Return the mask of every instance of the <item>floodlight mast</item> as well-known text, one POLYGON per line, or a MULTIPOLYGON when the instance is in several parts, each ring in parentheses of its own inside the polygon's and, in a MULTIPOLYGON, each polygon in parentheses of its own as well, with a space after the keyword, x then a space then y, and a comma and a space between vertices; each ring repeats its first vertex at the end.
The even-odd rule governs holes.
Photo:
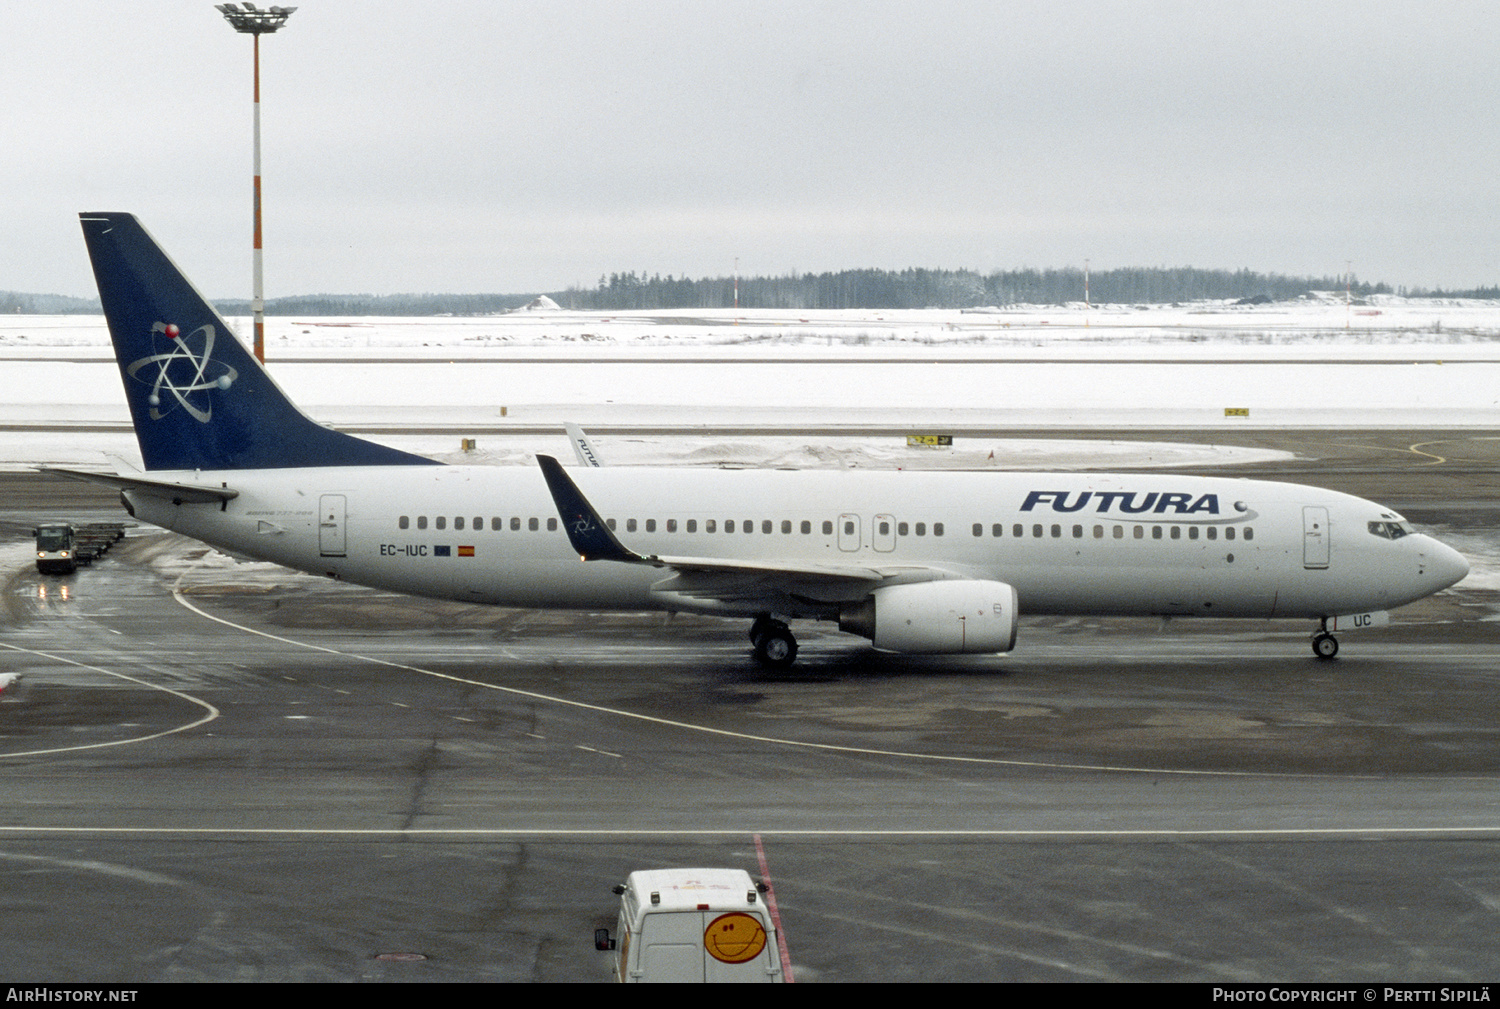
POLYGON ((252 309, 254 337, 253 348, 256 359, 264 364, 264 314, 262 236, 259 39, 262 34, 273 33, 282 27, 297 8, 275 6, 263 10, 247 2, 242 4, 230 3, 214 5, 237 32, 252 35, 253 39, 253 275, 252 309))

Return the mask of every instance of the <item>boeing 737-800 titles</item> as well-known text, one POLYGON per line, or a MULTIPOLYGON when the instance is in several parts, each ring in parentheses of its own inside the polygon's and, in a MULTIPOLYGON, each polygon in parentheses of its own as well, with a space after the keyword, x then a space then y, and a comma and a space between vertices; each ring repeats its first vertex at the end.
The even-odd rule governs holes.
POLYGON ((534 467, 451 466, 330 430, 299 412, 131 214, 87 213, 81 219, 145 467, 140 473, 55 471, 117 487, 131 515, 228 550, 337 579, 431 597, 520 607, 682 611, 749 619, 756 656, 776 666, 791 663, 798 649, 788 619, 829 620, 889 651, 932 654, 1005 652, 1014 646, 1019 614, 1161 615, 1317 620, 1312 650, 1325 659, 1337 653, 1336 629, 1383 624, 1387 610, 1433 594, 1466 576, 1466 560, 1385 507, 1346 494, 1286 483, 1149 474, 700 470, 586 467, 569 472, 547 455, 534 467))

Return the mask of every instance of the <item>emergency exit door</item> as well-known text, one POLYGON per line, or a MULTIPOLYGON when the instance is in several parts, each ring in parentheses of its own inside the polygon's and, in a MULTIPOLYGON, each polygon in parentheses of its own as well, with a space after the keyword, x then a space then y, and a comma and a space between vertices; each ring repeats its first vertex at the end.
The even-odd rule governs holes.
POLYGON ((851 552, 859 550, 862 544, 860 515, 846 513, 839 516, 838 523, 837 538, 839 549, 846 552, 851 552))

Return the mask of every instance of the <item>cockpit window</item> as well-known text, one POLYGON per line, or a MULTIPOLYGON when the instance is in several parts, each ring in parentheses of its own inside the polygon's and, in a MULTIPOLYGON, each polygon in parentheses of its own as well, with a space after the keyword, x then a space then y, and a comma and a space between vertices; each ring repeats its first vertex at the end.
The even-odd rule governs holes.
POLYGON ((1412 530, 1406 523, 1391 521, 1370 521, 1368 525, 1368 531, 1373 535, 1392 540, 1398 539, 1410 534, 1412 530))

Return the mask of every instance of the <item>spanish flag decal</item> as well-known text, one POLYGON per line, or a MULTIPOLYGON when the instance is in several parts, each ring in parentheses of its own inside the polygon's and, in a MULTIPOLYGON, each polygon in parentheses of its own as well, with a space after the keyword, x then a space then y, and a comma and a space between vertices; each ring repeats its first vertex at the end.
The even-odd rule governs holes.
POLYGON ((457 548, 458 557, 471 557, 475 556, 475 548, 471 545, 459 545, 457 548))

